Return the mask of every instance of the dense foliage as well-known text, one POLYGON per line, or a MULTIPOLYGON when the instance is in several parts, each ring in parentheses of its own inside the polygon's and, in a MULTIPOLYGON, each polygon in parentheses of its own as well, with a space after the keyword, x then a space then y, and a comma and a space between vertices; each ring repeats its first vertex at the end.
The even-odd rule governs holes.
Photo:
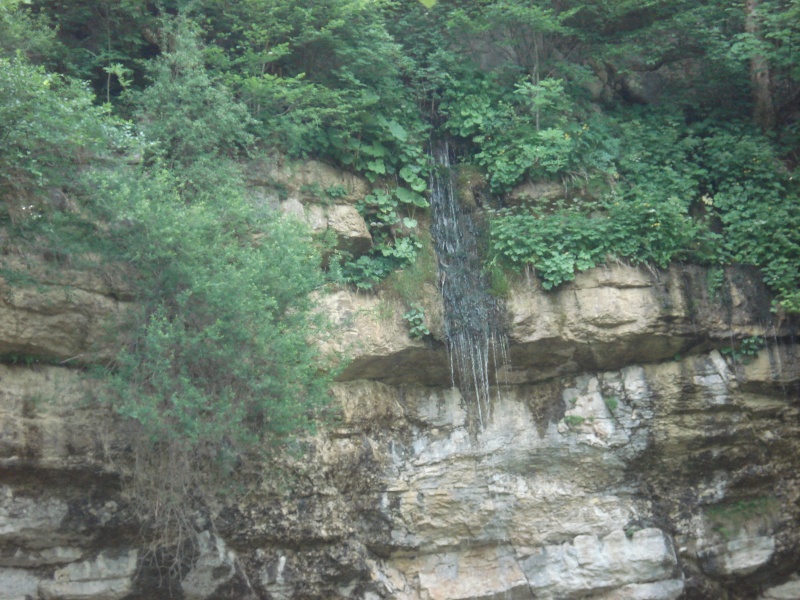
MULTIPOLYGON (((238 0, 0 0, 0 193, 5 203, 4 227, 64 262, 100 256, 128 267, 142 311, 132 316, 123 353, 103 370, 116 408, 142 426, 154 457, 167 448, 187 466, 200 455, 225 470, 249 449, 276 440, 312 423, 325 396, 319 358, 306 340, 320 330, 309 297, 324 280, 308 232, 250 204, 238 167, 247 156, 266 151, 329 161, 367 177, 374 189, 357 205, 373 233, 373 248, 362 256, 330 257, 327 279, 370 290, 398 268, 411 271, 427 237, 417 232, 427 207, 429 140, 447 136, 462 163, 480 174, 470 185, 488 211, 487 270, 502 283, 502 268, 533 268, 548 289, 572 278, 576 272, 613 258, 665 266, 673 261, 757 265, 777 294, 776 310, 800 312, 800 189, 800 4, 798 0, 605 2, 496 0, 238 0), (526 182, 557 184, 563 193, 520 199, 513 191, 526 182)), ((406 316, 416 335, 426 335, 419 307, 410 302, 406 316)), ((175 489, 198 486, 174 477, 175 489)), ((185 498, 175 490, 174 507, 185 498)))
POLYGON ((766 280, 778 293, 783 310, 798 311, 800 240, 798 187, 793 175, 782 166, 773 144, 747 121, 716 122, 708 119, 689 124, 663 112, 626 111, 621 115, 608 115, 604 126, 616 128, 614 136, 620 149, 606 168, 611 184, 598 198, 577 197, 554 206, 531 205, 525 209, 497 210, 492 221, 491 246, 498 260, 535 266, 547 289, 573 278, 575 272, 589 268, 612 256, 664 266, 677 259, 715 265, 738 263, 762 266, 766 280))
MULTIPOLYGON (((570 207, 584 216, 601 213, 616 220, 604 207, 629 202, 672 212, 676 201, 685 207, 687 231, 662 231, 672 251, 665 260, 690 258, 713 262, 749 262, 763 267, 788 309, 795 281, 775 266, 783 258, 791 262, 792 235, 777 246, 765 237, 762 251, 744 250, 742 222, 750 212, 731 209, 732 185, 747 189, 747 203, 768 192, 749 170, 718 184, 688 171, 728 172, 741 157, 711 152, 711 145, 724 138, 714 128, 725 127, 735 147, 740 132, 769 155, 763 162, 790 224, 797 193, 791 174, 797 164, 800 31, 797 0, 762 0, 736 6, 721 0, 581 3, 574 0, 533 4, 516 0, 416 2, 337 0, 290 2, 283 0, 173 0, 157 3, 141 0, 109 1, 4 0, 3 48, 23 47, 28 57, 63 74, 90 81, 96 93, 121 116, 135 117, 149 136, 157 136, 178 158, 168 167, 194 168, 186 183, 207 177, 218 153, 265 146, 293 156, 318 156, 363 173, 376 187, 359 206, 372 231, 375 247, 363 257, 340 256, 339 280, 370 289, 394 270, 414 262, 419 246, 416 212, 426 207, 426 146, 431 135, 450 135, 461 145, 461 160, 483 168, 491 194, 501 197, 525 180, 562 182, 570 196, 596 199, 570 207), (173 62, 176 55, 198 67, 194 80, 172 90, 169 77, 154 77, 158 69, 175 75, 187 66, 173 62), (695 253, 704 229, 722 235, 724 252, 712 257, 695 253), (195 34, 192 48, 178 49, 170 20, 179 14, 195 34), (220 93, 236 99, 236 109, 228 115, 209 110, 220 93), (155 132, 146 114, 162 114, 155 132), (205 136, 222 141, 219 148, 208 146, 205 136), (179 131, 188 119, 196 126, 179 131)), ((649 253, 611 244, 613 236, 591 246, 598 261, 610 254, 642 261, 655 260, 649 253)), ((538 216, 554 224, 560 220, 551 206, 533 206, 530 214, 503 213, 497 231, 538 216)), ((558 232, 543 221, 541 237, 529 228, 518 243, 553 247, 548 240, 558 232)), ((526 256, 549 285, 558 284, 535 251, 526 256)), ((518 264, 521 255, 507 256, 499 242, 494 257, 518 264)), ((572 276, 563 259, 564 277, 572 276)))

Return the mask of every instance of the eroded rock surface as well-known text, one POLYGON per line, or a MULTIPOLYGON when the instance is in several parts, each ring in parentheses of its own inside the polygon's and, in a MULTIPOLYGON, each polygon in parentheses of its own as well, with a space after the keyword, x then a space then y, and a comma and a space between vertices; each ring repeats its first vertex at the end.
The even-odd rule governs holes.
POLYGON ((372 189, 365 179, 340 170, 318 161, 293 162, 282 159, 255 161, 245 167, 245 174, 255 202, 293 216, 307 223, 316 234, 329 232, 335 236, 337 249, 347 251, 357 256, 367 251, 373 242, 366 223, 355 207, 356 202, 362 200, 372 189))
MULTIPOLYGON (((353 355, 353 362, 331 391, 342 408, 342 420, 314 438, 312 453, 292 466, 296 474, 287 487, 254 491, 221 510, 216 529, 198 537, 199 560, 173 577, 172 586, 159 589, 132 524, 124 520, 116 473, 105 459, 108 447, 121 442, 113 436, 113 416, 85 400, 93 384, 69 365, 0 364, 0 598, 73 599, 215 598, 388 600, 671 599, 773 600, 798 597, 800 495, 799 370, 795 323, 773 319, 764 287, 748 272, 729 271, 724 288, 712 298, 700 269, 678 268, 662 273, 616 265, 586 273, 556 292, 544 294, 535 283, 518 285, 508 302, 511 365, 502 366, 492 389, 492 411, 483 428, 476 428, 469 399, 450 386, 450 366, 441 340, 410 340, 397 307, 384 298, 340 292, 322 300, 341 331, 326 347, 353 355), (755 336, 766 346, 736 359, 727 351, 733 342, 755 336)), ((65 360, 87 345, 86 326, 57 326, 45 319, 34 328, 17 326, 0 329, 5 347, 65 360)), ((93 286, 90 297, 72 295, 72 313, 89 315, 108 300, 108 316, 121 309, 113 291, 93 286)), ((5 300, 8 318, 24 324, 25 302, 5 300)), ((42 291, 49 298, 65 296, 54 282, 42 291)))
POLYGON ((45 600, 120 600, 130 594, 137 565, 137 552, 132 550, 117 553, 103 552, 92 559, 87 561, 71 563, 55 571, 53 579, 44 581, 39 586, 39 594, 45 600))
POLYGON ((38 257, 7 255, 0 258, 0 355, 9 359, 28 357, 66 363, 85 364, 108 358, 114 353, 113 329, 123 318, 131 306, 130 292, 120 273, 105 269, 94 272, 65 267, 38 257))
MULTIPOLYGON (((770 312, 769 293, 755 270, 730 270, 723 288, 712 293, 708 287, 706 270, 695 267, 675 267, 665 272, 614 264, 578 274, 575 280, 552 292, 545 292, 535 279, 515 285, 506 303, 511 357, 509 369, 501 367, 498 379, 512 383, 536 382, 585 371, 615 369, 629 365, 665 360, 685 354, 731 345, 731 341, 753 336, 771 340, 789 336, 793 330, 790 322, 777 322, 770 312)), ((443 343, 424 345, 408 337, 395 307, 381 297, 340 292, 327 299, 328 311, 346 326, 338 348, 347 348, 353 359, 343 379, 372 379, 394 384, 413 382, 434 386, 449 385, 451 374, 443 343)))

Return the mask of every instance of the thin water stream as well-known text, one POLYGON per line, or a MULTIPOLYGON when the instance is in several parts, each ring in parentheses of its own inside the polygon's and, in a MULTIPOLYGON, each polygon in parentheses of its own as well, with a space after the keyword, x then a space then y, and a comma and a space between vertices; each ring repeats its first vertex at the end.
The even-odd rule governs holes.
POLYGON ((468 414, 471 410, 482 430, 491 414, 490 380, 496 377, 500 367, 507 363, 507 339, 502 326, 503 307, 500 301, 491 295, 482 268, 478 244, 478 229, 472 216, 459 202, 454 185, 449 144, 442 142, 431 150, 433 165, 430 182, 432 215, 432 234, 439 262, 440 286, 444 304, 446 338, 453 385, 459 388, 467 403, 468 414))

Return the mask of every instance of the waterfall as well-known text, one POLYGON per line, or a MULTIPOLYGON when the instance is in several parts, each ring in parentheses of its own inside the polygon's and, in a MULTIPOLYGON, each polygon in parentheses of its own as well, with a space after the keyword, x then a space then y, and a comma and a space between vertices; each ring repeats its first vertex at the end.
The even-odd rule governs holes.
POLYGON ((471 214, 463 209, 456 195, 450 160, 450 149, 446 142, 432 148, 432 166, 430 180, 432 219, 432 234, 439 263, 440 286, 444 304, 445 333, 453 385, 459 388, 467 402, 482 429, 491 412, 490 375, 498 373, 498 368, 507 362, 507 340, 502 327, 502 304, 489 293, 486 278, 483 274, 478 245, 478 230, 471 214))

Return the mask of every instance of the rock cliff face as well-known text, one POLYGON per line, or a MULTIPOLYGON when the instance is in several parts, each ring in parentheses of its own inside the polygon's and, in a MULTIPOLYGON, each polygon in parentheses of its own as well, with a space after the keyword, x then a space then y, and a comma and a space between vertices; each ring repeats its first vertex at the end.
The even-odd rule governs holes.
POLYGON ((413 341, 389 299, 339 291, 322 299, 341 331, 329 348, 352 355, 352 361, 332 391, 342 410, 342 420, 313 439, 310 454, 291 466, 287 486, 250 494, 221 510, 216 529, 198 536, 199 559, 178 574, 154 571, 120 500, 118 473, 106 459, 109 448, 123 443, 110 412, 84 401, 91 384, 75 366, 97 359, 88 352, 129 300, 119 282, 87 273, 50 273, 29 264, 30 282, 4 283, 0 306, 0 347, 7 360, 0 367, 0 599, 95 600, 182 598, 467 600, 536 599, 800 599, 800 438, 800 366, 793 322, 774 320, 766 291, 753 272, 729 270, 722 288, 711 298, 703 269, 678 267, 661 273, 617 264, 586 273, 554 293, 544 293, 533 280, 516 285, 507 301, 511 364, 500 366, 493 387, 492 412, 483 429, 475 427, 468 401, 450 385, 450 365, 441 341, 413 341), (21 355, 35 355, 47 363, 28 364, 21 355))

